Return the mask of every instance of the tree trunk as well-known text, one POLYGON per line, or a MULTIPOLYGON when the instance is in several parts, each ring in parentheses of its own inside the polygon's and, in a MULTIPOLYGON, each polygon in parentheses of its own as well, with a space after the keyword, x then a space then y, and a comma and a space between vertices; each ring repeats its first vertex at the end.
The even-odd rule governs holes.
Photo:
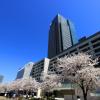
POLYGON ((87 100, 87 92, 86 94, 84 90, 83 92, 83 96, 84 100, 87 100))

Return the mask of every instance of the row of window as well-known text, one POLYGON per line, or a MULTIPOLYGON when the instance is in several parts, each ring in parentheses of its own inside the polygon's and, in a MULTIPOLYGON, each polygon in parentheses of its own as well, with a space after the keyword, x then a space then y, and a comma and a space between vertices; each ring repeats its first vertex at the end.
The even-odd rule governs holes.
POLYGON ((35 71, 42 70, 45 68, 43 66, 39 66, 34 68, 34 66, 32 70, 35 71))
POLYGON ((39 73, 35 73, 34 75, 34 72, 32 76, 35 77, 40 77, 41 76, 41 72, 39 75, 39 73))
MULTIPOLYGON (((60 55, 58 55, 59 58, 64 57, 64 56, 69 54, 76 53, 77 54, 79 52, 86 52, 90 54, 92 53, 90 52, 94 52, 91 54, 95 53, 95 54, 100 52, 100 37, 98 38, 98 37, 92 40, 91 41, 91 45, 89 45, 89 40, 88 42, 84 44, 79 46, 80 47, 76 46, 76 49, 74 46, 74 49, 70 51, 66 51, 66 52, 60 55), (91 48, 92 45, 93 51, 91 48)), ((56 63, 56 57, 54 60, 53 58, 50 62, 50 66, 53 66, 54 63, 56 63)), ((52 68, 52 67, 50 69, 54 70, 52 68)), ((96 55, 99 56, 99 55, 100 54, 96 55)))
POLYGON ((95 43, 99 41, 100 41, 100 37, 98 37, 90 42, 95 43))

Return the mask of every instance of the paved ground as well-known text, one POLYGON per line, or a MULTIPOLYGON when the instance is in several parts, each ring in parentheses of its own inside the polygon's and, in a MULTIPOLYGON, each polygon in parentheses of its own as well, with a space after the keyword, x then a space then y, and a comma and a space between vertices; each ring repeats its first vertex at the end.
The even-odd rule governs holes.
POLYGON ((0 100, 19 100, 17 99, 11 99, 3 97, 0 96, 0 100))
MULTIPOLYGON (((77 100, 76 96, 73 96, 73 99, 72 96, 67 96, 69 95, 65 96, 65 99, 63 100, 77 100)), ((87 100, 100 100, 100 96, 96 97, 97 96, 92 96, 87 98, 89 99, 87 100)), ((81 99, 82 100, 84 100, 82 96, 81 99)))
POLYGON ((10 99, 6 99, 8 98, 2 97, 0 95, 0 100, 12 100, 10 99))
MULTIPOLYGON (((18 98, 13 99, 7 98, 0 96, 0 100, 18 100, 18 98)), ((24 99, 22 100, 26 100, 28 99, 24 99)))
MULTIPOLYGON (((17 99, 11 99, 3 97, 0 96, 0 100, 19 100, 17 99)), ((100 100, 100 97, 92 97, 87 100, 100 100)), ((64 99, 67 100, 76 100, 76 98, 73 99, 68 97, 69 98, 64 99)), ((63 99, 56 99, 59 100, 65 100, 63 99)), ((83 100, 82 98, 81 100, 83 100)))

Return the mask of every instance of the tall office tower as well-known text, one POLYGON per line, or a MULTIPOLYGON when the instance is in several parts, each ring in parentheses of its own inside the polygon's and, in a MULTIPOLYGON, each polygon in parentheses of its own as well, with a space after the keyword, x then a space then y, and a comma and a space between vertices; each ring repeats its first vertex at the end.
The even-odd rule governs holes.
POLYGON ((76 43, 78 42, 78 41, 75 35, 76 35, 75 33, 75 29, 73 24, 70 20, 66 19, 62 16, 58 14, 54 19, 51 24, 50 27, 49 33, 49 37, 48 52, 48 58, 51 58, 57 55, 68 48, 72 46, 76 43))

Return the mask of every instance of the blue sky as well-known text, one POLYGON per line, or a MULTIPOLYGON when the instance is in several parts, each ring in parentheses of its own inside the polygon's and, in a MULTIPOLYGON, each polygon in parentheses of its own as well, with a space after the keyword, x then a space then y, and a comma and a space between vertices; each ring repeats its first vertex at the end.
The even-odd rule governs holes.
POLYGON ((85 35, 89 36, 100 30, 100 0, 0 0, 0 74, 4 75, 4 82, 7 82, 11 80, 15 79, 18 69, 28 62, 32 61, 35 62, 47 56, 48 38, 48 32, 51 21, 55 16, 58 13, 69 19, 74 23, 76 27, 77 37, 79 38, 85 35))

